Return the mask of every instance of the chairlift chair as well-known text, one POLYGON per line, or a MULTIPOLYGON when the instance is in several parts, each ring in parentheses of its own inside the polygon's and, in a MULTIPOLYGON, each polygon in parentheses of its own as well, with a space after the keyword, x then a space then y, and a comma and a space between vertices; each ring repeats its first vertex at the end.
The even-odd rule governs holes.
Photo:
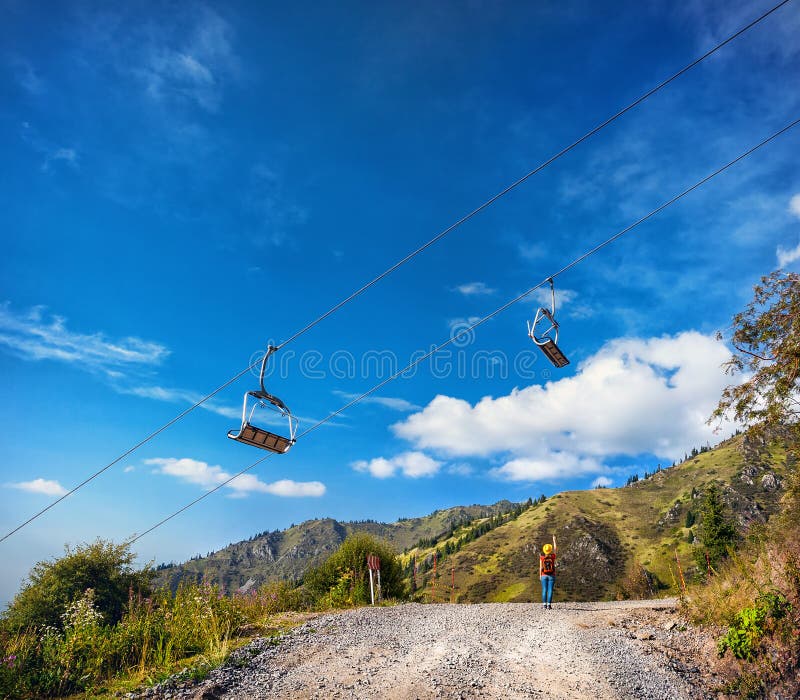
POLYGON ((262 360, 260 375, 260 390, 246 392, 244 396, 241 427, 238 431, 229 430, 227 437, 241 443, 279 454, 284 454, 295 444, 298 421, 281 399, 268 393, 264 386, 264 377, 267 360, 278 348, 270 345, 262 360), (252 422, 253 415, 257 408, 266 408, 274 410, 282 417, 287 419, 289 427, 289 437, 285 437, 256 426, 252 422))
POLYGON ((551 309, 540 307, 537 311, 533 324, 528 320, 528 335, 542 351, 549 361, 557 368, 561 368, 569 364, 569 360, 557 345, 559 330, 559 325, 555 318, 555 305, 554 284, 551 277, 549 281, 551 292, 551 309), (540 335, 536 334, 537 326, 541 323, 550 323, 549 327, 540 335), (554 337, 549 336, 554 332, 554 337))

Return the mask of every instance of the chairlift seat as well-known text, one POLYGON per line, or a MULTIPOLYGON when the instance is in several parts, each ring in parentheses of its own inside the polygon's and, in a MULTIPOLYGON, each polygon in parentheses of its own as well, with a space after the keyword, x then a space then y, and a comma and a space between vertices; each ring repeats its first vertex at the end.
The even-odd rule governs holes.
POLYGON ((229 438, 247 445, 263 449, 279 454, 284 454, 293 446, 294 440, 270 432, 254 426, 246 422, 239 431, 231 430, 227 433, 229 438))
POLYGON ((265 390, 263 380, 265 367, 267 358, 276 350, 271 346, 262 361, 260 380, 261 390, 249 391, 244 394, 241 425, 238 431, 230 430, 226 436, 231 439, 246 445, 262 449, 278 454, 285 454, 295 444, 298 424, 297 420, 283 401, 265 390), (267 408, 275 412, 283 419, 288 420, 289 432, 289 437, 285 437, 257 427, 251 423, 254 414, 258 408, 267 408))
POLYGON ((544 343, 536 343, 551 363, 557 368, 561 368, 569 364, 569 360, 552 339, 548 338, 544 343))

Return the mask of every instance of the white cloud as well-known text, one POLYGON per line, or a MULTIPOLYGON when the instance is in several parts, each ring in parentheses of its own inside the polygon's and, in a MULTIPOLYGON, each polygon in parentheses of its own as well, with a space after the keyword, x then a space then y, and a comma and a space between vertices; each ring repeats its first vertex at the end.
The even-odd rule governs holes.
POLYGON ((613 485, 613 480, 605 476, 599 476, 593 480, 591 484, 592 488, 605 487, 609 487, 613 485))
POLYGON ((433 459, 421 452, 409 451, 388 459, 381 457, 372 459, 368 461, 362 460, 357 461, 352 464, 353 468, 357 471, 370 473, 373 477, 382 479, 392 477, 399 471, 408 478, 417 478, 435 475, 441 468, 442 462, 433 459))
POLYGON ((441 395, 435 397, 425 409, 392 426, 396 435, 412 443, 416 449, 434 450, 449 457, 506 457, 509 461, 492 471, 495 476, 512 480, 552 479, 603 471, 602 460, 617 455, 653 454, 666 459, 680 458, 686 448, 713 439, 712 429, 705 423, 728 380, 719 366, 730 356, 726 347, 712 338, 693 331, 647 340, 631 338, 611 341, 578 366, 577 374, 542 385, 529 386, 498 398, 486 397, 473 406, 463 399, 441 395))
POLYGON ((478 296, 491 295, 496 293, 496 289, 490 287, 483 282, 472 282, 456 286, 454 291, 457 291, 463 295, 468 296, 478 296))
MULTIPOLYGON (((421 407, 402 398, 394 397, 388 397, 371 395, 360 400, 359 403, 377 405, 397 411, 402 412, 412 411, 421 409, 421 407)), ((358 398, 360 394, 351 393, 337 390, 332 392, 348 401, 358 398)))
POLYGON ((790 199, 789 210, 793 215, 800 219, 800 193, 796 194, 790 199))
MULTIPOLYGON (((113 386, 118 393, 172 403, 180 403, 195 404, 203 398, 201 394, 188 390, 150 385, 152 386, 113 386)), ((210 400, 202 404, 200 408, 233 420, 241 420, 241 408, 222 405, 210 400)), ((268 412, 267 416, 262 422, 268 424, 275 424, 279 422, 272 412, 268 412)), ((280 424, 285 424, 285 420, 281 420, 280 424)))
POLYGON ((49 359, 78 364, 85 369, 102 371, 112 375, 112 368, 139 365, 158 365, 171 353, 167 348, 157 343, 129 336, 118 340, 109 340, 101 333, 84 334, 68 330, 65 318, 53 315, 50 319, 45 319, 43 307, 35 307, 26 312, 13 312, 7 302, 0 305, 0 344, 22 358, 29 360, 49 359))
MULTIPOLYGON (((117 68, 138 78, 150 98, 160 102, 191 102, 209 112, 217 112, 221 103, 225 81, 239 75, 239 61, 233 50, 233 30, 230 24, 209 8, 204 8, 191 18, 192 25, 188 31, 172 34, 166 29, 142 32, 129 32, 130 36, 140 36, 139 44, 118 55, 117 68)), ((120 39, 112 36, 108 40, 120 39)))
POLYGON ((31 481, 22 482, 7 484, 8 487, 14 488, 32 493, 36 493, 51 496, 61 496, 66 494, 67 490, 57 481, 37 478, 31 481))
POLYGON ((267 485, 268 492, 276 496, 289 497, 320 497, 324 495, 326 491, 326 486, 322 483, 317 481, 307 482, 298 482, 284 479, 272 483, 267 485))
MULTIPOLYGON (((781 245, 777 246, 776 255, 779 267, 783 268, 800 259, 800 241, 797 246, 793 248, 785 248, 781 245)), ((791 214, 800 219, 800 192, 791 197, 788 209, 791 214)))
POLYGON ((124 474, 125 473, 131 473, 135 471, 135 466, 129 465, 123 469, 124 474))
MULTIPOLYGON (((144 460, 145 465, 157 467, 153 472, 175 477, 189 483, 198 485, 208 490, 218 486, 233 476, 217 465, 210 465, 205 462, 188 458, 153 458, 144 460)), ((243 497, 250 493, 267 493, 281 497, 320 497, 326 493, 326 486, 319 481, 297 482, 289 480, 281 480, 270 483, 263 482, 256 475, 247 473, 237 477, 225 485, 233 497, 243 497)))
POLYGON ((781 246, 777 247, 776 254, 779 267, 783 268, 800 259, 800 242, 797 246, 791 249, 785 249, 781 246))
POLYGON ((591 458, 581 458, 573 453, 564 451, 559 452, 545 451, 539 456, 512 459, 500 467, 490 471, 491 475, 509 481, 554 481, 579 475, 595 473, 603 470, 602 464, 591 458))

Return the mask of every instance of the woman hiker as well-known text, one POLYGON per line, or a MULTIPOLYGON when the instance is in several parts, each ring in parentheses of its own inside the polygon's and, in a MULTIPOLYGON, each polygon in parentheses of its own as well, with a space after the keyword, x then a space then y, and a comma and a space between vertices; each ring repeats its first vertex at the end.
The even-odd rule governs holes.
POLYGON ((543 553, 540 557, 539 566, 539 575, 542 587, 542 603, 543 609, 552 609, 551 605, 555 575, 555 566, 557 546, 556 541, 556 536, 553 534, 553 544, 545 544, 542 549, 543 553))

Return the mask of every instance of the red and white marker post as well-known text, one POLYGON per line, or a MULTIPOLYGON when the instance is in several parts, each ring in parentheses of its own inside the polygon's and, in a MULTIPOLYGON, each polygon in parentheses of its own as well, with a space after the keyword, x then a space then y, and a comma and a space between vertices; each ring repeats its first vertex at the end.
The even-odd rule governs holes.
POLYGON ((377 579, 378 597, 380 602, 381 581, 380 583, 380 558, 373 554, 368 554, 367 559, 370 581, 371 604, 375 605, 375 593, 374 586, 373 571, 377 573, 377 579))

